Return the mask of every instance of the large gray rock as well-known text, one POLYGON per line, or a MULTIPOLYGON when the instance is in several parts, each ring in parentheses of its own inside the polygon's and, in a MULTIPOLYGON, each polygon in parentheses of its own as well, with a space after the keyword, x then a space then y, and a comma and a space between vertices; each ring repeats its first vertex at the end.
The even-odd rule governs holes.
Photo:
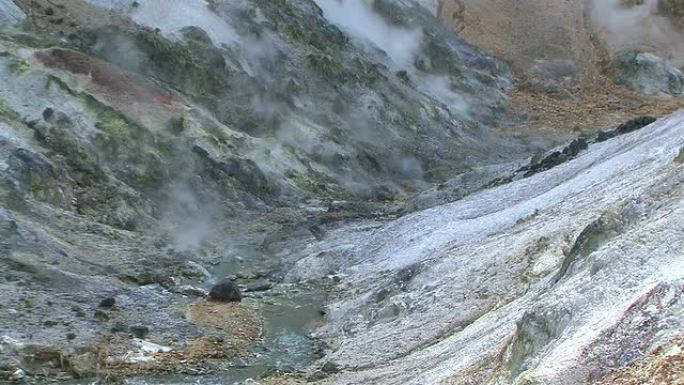
POLYGON ((579 87, 579 80, 582 68, 578 63, 572 60, 562 59, 536 59, 525 75, 525 85, 533 91, 542 93, 557 94, 560 96, 568 96, 568 94, 579 87))
POLYGON ((0 0, 0 27, 11 25, 18 23, 24 20, 27 16, 10 0, 0 0))
POLYGON ((650 53, 630 51, 619 54, 616 59, 617 81, 633 90, 645 95, 670 96, 680 97, 684 95, 684 74, 670 62, 665 59, 650 53))

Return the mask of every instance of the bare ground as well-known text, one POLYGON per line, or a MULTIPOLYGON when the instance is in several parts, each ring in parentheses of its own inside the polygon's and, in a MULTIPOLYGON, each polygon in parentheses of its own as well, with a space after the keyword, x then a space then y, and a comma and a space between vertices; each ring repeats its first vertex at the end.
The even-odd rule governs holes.
POLYGON ((594 385, 643 385, 647 384, 660 385, 680 385, 684 384, 684 335, 671 343, 657 349, 652 353, 643 357, 627 367, 620 369, 603 379, 594 383, 594 385))
POLYGON ((588 14, 588 2, 584 0, 522 0, 518 1, 496 0, 442 0, 439 7, 439 13, 443 21, 461 36, 490 54, 510 64, 516 78, 516 88, 512 94, 512 111, 518 119, 502 130, 520 133, 544 133, 567 134, 575 132, 594 132, 600 129, 618 124, 632 118, 645 115, 660 117, 668 115, 684 106, 684 100, 671 98, 647 97, 636 94, 613 82, 609 64, 611 55, 607 46, 593 29, 588 14), (561 95, 556 95, 533 91, 526 86, 527 71, 536 59, 557 59, 574 61, 582 67, 575 89, 561 95))

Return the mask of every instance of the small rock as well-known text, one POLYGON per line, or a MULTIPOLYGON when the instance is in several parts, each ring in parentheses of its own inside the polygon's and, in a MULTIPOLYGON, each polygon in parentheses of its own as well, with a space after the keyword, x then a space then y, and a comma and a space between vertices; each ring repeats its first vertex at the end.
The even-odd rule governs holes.
POLYGON ((231 361, 231 367, 238 368, 246 368, 250 365, 249 364, 244 358, 239 357, 231 361))
POLYGON ((332 374, 337 373, 340 371, 339 365, 336 363, 332 361, 328 361, 322 366, 321 370, 326 373, 332 374))
POLYGON ((325 229, 320 226, 316 225, 309 227, 309 230, 316 239, 316 240, 320 241, 324 239, 326 234, 326 233, 325 229))
POLYGON ((309 381, 313 382, 325 379, 327 376, 325 373, 319 370, 311 374, 309 378, 309 381))
POLYGON ((262 278, 266 278, 270 276, 270 272, 268 271, 258 271, 254 273, 253 278, 256 279, 262 278))
POLYGON ((270 290, 272 288, 272 284, 270 282, 266 281, 259 281, 247 287, 246 292, 261 292, 270 290))
POLYGON ((26 373, 21 369, 16 369, 18 370, 14 371, 10 377, 11 380, 16 381, 20 380, 26 377, 26 373))
POLYGON ((149 333, 149 329, 147 326, 141 325, 135 325, 130 327, 130 333, 135 337, 141 339, 145 339, 149 333))
POLYGON ((433 70, 433 65, 431 60, 428 56, 421 55, 420 57, 416 58, 415 63, 415 67, 420 70, 425 72, 429 72, 433 70))
POLYGON ((6 335, 3 335, 0 339, 0 345, 7 345, 15 349, 20 349, 24 347, 25 345, 21 342, 13 338, 6 335))
POLYGON ((51 119, 54 114, 54 110, 51 108, 49 107, 44 109, 42 115, 44 120, 47 121, 51 119))
POLYGON ((74 340, 76 338, 76 334, 72 332, 71 332, 67 334, 66 337, 69 340, 74 340))
POLYGON ((72 372, 78 377, 85 377, 94 375, 96 373, 98 365, 97 355, 92 352, 88 352, 77 356, 70 359, 69 362, 72 372))
POLYGON ((297 369, 292 365, 285 364, 283 365, 279 365, 276 367, 276 371, 279 373, 296 373, 297 371, 297 369))
POLYGON ((408 72, 405 70, 401 70, 395 73, 395 75, 403 82, 408 83, 410 82, 410 78, 408 72))
POLYGON ((122 361, 129 364, 139 364, 146 363, 154 361, 154 358, 145 354, 145 353, 141 351, 131 352, 124 354, 122 361))
POLYGON ((223 302, 239 302, 242 300, 242 296, 238 287, 234 282, 225 280, 220 283, 214 286, 209 293, 209 297, 212 299, 223 302))
POLYGON ((681 148, 677 156, 675 157, 674 162, 678 164, 683 164, 684 162, 684 148, 681 148))
POLYGON ((574 140, 567 146, 563 150, 563 154, 570 157, 574 157, 578 155, 582 151, 588 149, 588 143, 585 137, 581 137, 574 140))
POLYGON ((189 261, 185 264, 188 266, 184 269, 183 274, 189 277, 202 277, 206 279, 211 278, 211 273, 203 266, 196 262, 192 261, 189 261))
POLYGON ((134 339, 134 343, 142 352, 149 353, 167 353, 172 351, 172 348, 156 344, 140 339, 134 339))
POLYGON ((114 297, 109 297, 104 299, 100 302, 99 307, 104 308, 111 308, 115 305, 116 301, 114 297))
POLYGON ((205 290, 194 286, 188 285, 183 285, 173 290, 176 292, 183 295, 197 297, 206 297, 210 294, 205 290))
POLYGON ((122 333, 127 332, 129 328, 128 327, 126 324, 120 321, 116 321, 118 322, 114 322, 114 323, 110 329, 111 332, 114 333, 122 333))

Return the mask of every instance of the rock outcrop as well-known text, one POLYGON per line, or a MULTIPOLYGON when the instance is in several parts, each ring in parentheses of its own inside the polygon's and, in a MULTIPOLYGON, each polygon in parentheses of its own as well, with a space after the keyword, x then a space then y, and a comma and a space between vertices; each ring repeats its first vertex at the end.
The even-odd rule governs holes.
POLYGON ((616 59, 616 66, 618 73, 618 81, 629 88, 646 95, 684 97, 684 74, 669 61, 649 53, 639 52, 626 52, 619 55, 616 59))

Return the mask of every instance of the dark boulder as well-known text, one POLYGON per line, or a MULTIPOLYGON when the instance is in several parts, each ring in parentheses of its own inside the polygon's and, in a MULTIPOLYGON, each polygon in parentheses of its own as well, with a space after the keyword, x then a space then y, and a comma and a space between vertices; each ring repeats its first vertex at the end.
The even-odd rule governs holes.
POLYGON ((111 308, 115 305, 116 301, 115 298, 111 297, 109 297, 104 299, 100 302, 99 307, 104 308, 111 308))
POLYGON ((618 126, 616 129, 612 130, 603 131, 599 132, 596 142, 602 142, 607 140, 618 136, 636 131, 653 123, 658 119, 648 116, 643 116, 628 121, 618 126))
POLYGON ((141 325, 134 325, 130 327, 130 333, 135 337, 141 339, 145 339, 149 333, 149 329, 147 326, 141 325))
POLYGON ((568 146, 563 149, 563 154, 567 156, 574 157, 578 155, 582 151, 588 149, 588 143, 586 138, 581 137, 572 141, 568 146))
POLYGON ((640 129, 654 123, 657 119, 653 117, 649 116, 643 116, 631 120, 618 126, 616 130, 619 135, 626 134, 640 129))
POLYGON ((214 300, 224 302, 240 302, 242 298, 239 287, 233 282, 229 280, 225 280, 220 283, 214 286, 209 293, 209 297, 214 300))
POLYGON ((49 121, 54 115, 55 110, 49 107, 47 108, 45 108, 42 114, 43 118, 45 121, 49 121))

